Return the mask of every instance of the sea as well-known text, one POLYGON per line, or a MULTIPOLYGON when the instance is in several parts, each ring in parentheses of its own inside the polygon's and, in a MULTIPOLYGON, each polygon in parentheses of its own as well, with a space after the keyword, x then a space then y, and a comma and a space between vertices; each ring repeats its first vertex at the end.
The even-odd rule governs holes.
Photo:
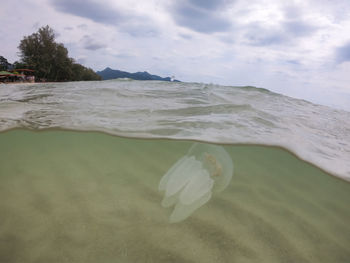
POLYGON ((350 112, 316 104, 275 93, 265 89, 248 86, 242 87, 198 83, 120 80, 105 81, 21 84, 0 84, 0 262, 265 262, 350 262, 350 112))

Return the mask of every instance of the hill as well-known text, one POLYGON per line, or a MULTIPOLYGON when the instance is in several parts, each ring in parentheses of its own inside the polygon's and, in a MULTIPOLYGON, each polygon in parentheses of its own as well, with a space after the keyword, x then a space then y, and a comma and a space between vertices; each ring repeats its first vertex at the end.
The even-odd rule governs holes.
MULTIPOLYGON (((100 76, 101 76, 103 80, 106 80, 120 78, 128 78, 136 80, 153 80, 166 81, 170 81, 173 80, 169 77, 167 77, 163 78, 159 76, 150 74, 147 72, 141 72, 131 73, 123 71, 118 70, 114 70, 108 67, 104 69, 105 70, 95 72, 100 76)), ((173 81, 177 81, 179 80, 175 80, 173 81)))

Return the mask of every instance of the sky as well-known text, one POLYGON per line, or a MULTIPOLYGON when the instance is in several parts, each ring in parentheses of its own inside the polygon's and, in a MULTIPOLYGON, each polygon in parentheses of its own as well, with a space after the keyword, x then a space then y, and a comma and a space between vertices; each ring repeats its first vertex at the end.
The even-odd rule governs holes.
POLYGON ((182 81, 236 86, 249 85, 265 88, 283 94, 350 111, 350 0, 344 0, 206 0, 36 0, 23 0, 19 1, 2 1, 0 11, 0 56, 4 56, 11 64, 18 59, 18 46, 21 39, 37 31, 40 27, 48 25, 55 30, 56 42, 63 43, 68 50, 70 56, 80 63, 97 71, 107 67, 132 72, 145 71, 162 76, 173 76, 182 81))

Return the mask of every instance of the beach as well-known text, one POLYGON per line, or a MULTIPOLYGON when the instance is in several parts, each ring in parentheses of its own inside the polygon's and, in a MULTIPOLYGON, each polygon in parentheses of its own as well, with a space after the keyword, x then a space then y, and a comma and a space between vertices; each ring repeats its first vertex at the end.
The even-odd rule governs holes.
POLYGON ((169 217, 173 209, 160 206, 164 195, 158 189, 159 181, 172 165, 185 154, 194 142, 189 140, 130 139, 94 132, 80 132, 53 130, 38 132, 16 129, 0 133, 0 262, 348 262, 350 258, 350 228, 348 224, 350 217, 350 184, 325 172, 301 160, 282 148, 250 145, 222 145, 232 158, 234 173, 231 181, 225 190, 217 194, 185 220, 178 223, 169 223, 169 217))
POLYGON ((41 1, 27 0, 20 4, 15 1, 3 1, 0 11, 2 30, 0 61, 0 263, 168 263, 350 263, 350 43, 349 39, 350 1, 252 1, 248 2, 231 0, 213 1, 99 1, 57 0, 41 1))

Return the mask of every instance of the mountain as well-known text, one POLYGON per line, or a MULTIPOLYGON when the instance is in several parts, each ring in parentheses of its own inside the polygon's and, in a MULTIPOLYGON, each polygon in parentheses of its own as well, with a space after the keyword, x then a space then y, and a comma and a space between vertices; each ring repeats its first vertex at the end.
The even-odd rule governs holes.
MULTIPOLYGON (((101 76, 103 80, 106 80, 120 78, 127 78, 137 80, 154 80, 167 81, 171 81, 171 78, 169 77, 162 78, 162 77, 156 75, 152 75, 145 71, 146 72, 141 72, 131 73, 123 71, 118 70, 114 70, 108 67, 104 69, 105 70, 95 72, 100 76, 101 76)), ((179 82, 178 80, 174 80, 174 81, 179 82)))

